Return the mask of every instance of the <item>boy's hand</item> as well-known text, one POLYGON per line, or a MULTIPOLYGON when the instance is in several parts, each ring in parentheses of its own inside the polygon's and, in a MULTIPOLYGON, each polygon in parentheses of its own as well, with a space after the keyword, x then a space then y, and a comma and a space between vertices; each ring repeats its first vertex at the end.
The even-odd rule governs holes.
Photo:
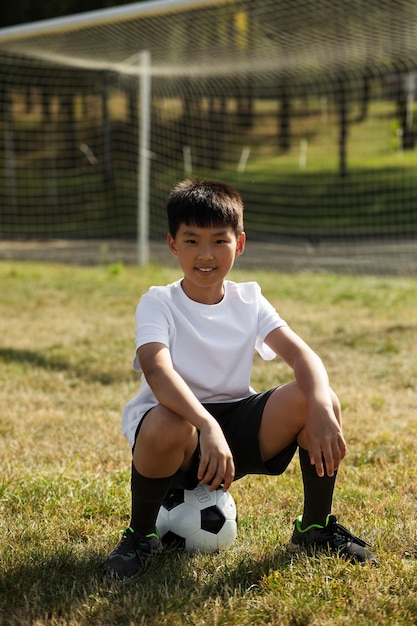
POLYGON ((228 490, 234 478, 235 470, 232 454, 221 429, 216 421, 212 420, 205 425, 200 429, 200 441, 201 457, 198 472, 198 478, 201 484, 210 484, 209 491, 215 491, 223 482, 223 492, 228 490))
POLYGON ((308 448, 311 463, 315 465, 317 473, 320 477, 324 476, 325 468, 328 476, 333 476, 343 458, 345 457, 347 448, 345 440, 341 428, 332 411, 328 411, 324 406, 317 406, 315 409, 310 411, 310 415, 306 425, 305 430, 307 436, 308 448))

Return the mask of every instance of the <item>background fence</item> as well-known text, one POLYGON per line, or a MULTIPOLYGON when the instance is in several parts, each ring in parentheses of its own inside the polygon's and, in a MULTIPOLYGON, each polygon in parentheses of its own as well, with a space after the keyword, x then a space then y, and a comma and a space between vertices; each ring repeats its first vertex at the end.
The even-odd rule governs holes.
POLYGON ((286 270, 303 269, 384 273, 413 273, 417 268, 417 176, 415 101, 417 86, 417 3, 404 0, 332 1, 204 1, 196 2, 148 2, 0 31, 0 258, 44 258, 76 262, 136 262, 149 242, 150 259, 170 262, 165 247, 165 200, 171 186, 186 175, 202 175, 228 181, 239 189, 245 201, 248 245, 241 264, 286 270), (141 143, 141 126, 145 113, 142 99, 145 71, 150 91, 149 146, 141 143), (150 53, 150 71, 144 70, 139 58, 143 49, 150 53), (150 174, 139 178, 145 162, 150 174), (145 209, 146 219, 137 218, 145 209))

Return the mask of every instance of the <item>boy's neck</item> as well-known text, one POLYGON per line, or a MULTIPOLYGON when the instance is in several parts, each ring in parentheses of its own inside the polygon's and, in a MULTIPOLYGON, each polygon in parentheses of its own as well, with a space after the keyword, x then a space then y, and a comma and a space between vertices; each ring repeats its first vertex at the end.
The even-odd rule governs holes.
POLYGON ((225 292, 224 281, 219 285, 214 286, 211 288, 202 288, 200 289, 188 282, 186 278, 181 279, 181 286, 186 296, 193 301, 206 305, 215 305, 222 301, 225 292))

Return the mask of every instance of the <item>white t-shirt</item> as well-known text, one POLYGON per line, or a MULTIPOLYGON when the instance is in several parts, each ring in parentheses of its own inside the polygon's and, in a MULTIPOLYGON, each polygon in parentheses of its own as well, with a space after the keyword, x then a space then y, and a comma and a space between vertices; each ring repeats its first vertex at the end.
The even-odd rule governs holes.
MULTIPOLYGON (((273 359, 275 354, 263 341, 273 329, 287 325, 274 308, 264 297, 258 284, 254 282, 238 283, 226 280, 224 297, 218 304, 208 305, 194 301, 186 296, 179 280, 169 285, 151 288, 142 297, 136 309, 136 349, 145 344, 152 342, 162 343, 168 347, 175 370, 181 375, 200 402, 228 402, 244 398, 256 392, 250 385, 253 357, 255 348, 265 360, 273 359)), ((139 393, 126 404, 122 417, 122 432, 133 447, 136 429, 145 412, 158 403, 143 374, 139 393)), ((141 371, 136 355, 132 364, 136 371, 141 371)))

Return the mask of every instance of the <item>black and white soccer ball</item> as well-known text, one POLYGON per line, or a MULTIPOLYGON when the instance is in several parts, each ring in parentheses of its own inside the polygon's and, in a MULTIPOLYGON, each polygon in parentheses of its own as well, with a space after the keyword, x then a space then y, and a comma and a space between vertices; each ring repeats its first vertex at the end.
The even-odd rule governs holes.
POLYGON ((173 547, 181 548, 187 551, 216 552, 230 547, 237 535, 237 512, 234 500, 229 492, 224 492, 220 489, 210 492, 207 485, 199 485, 194 490, 173 489, 169 491, 160 509, 156 522, 163 544, 173 547))

